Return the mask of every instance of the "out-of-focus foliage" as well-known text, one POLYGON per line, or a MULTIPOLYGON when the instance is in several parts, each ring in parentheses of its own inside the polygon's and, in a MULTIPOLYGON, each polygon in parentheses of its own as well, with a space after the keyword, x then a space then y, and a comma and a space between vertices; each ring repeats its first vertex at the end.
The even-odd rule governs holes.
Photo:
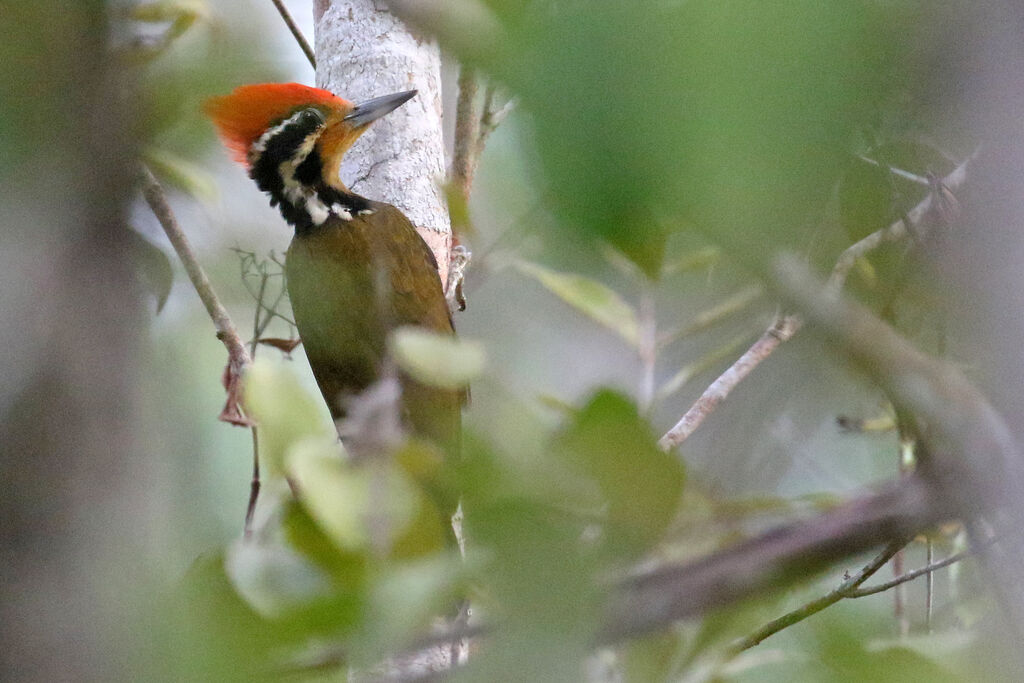
MULTIPOLYGON (((163 607, 169 666, 184 680, 250 680, 258 675, 343 676, 348 664, 367 669, 419 642, 438 615, 453 616, 464 598, 489 630, 457 677, 469 680, 578 680, 601 663, 592 646, 605 621, 609 586, 638 565, 695 558, 788 518, 831 507, 851 486, 897 473, 894 435, 840 435, 834 424, 838 393, 866 417, 885 412, 884 400, 804 346, 752 393, 731 398, 738 411, 676 454, 659 451, 655 439, 688 406, 690 381, 720 368, 769 323, 774 310, 752 277, 781 250, 795 250, 827 268, 844 246, 897 219, 928 191, 890 169, 943 174, 952 163, 918 134, 930 123, 902 98, 917 76, 908 60, 925 7, 914 2, 774 3, 743 1, 488 0, 500 30, 493 51, 472 51, 482 69, 519 99, 521 111, 495 134, 478 182, 487 186, 488 160, 507 161, 523 193, 494 199, 472 223, 494 251, 478 265, 484 282, 457 323, 474 342, 452 341, 402 329, 392 340, 392 361, 424 382, 474 389, 462 458, 446 463, 430 445, 398 440, 370 458, 350 458, 335 440, 319 398, 295 375, 305 371, 300 349, 288 370, 259 362, 248 377, 249 406, 257 420, 264 482, 253 536, 198 559, 163 607), (444 502, 461 496, 465 558, 454 547, 444 502), (523 214, 500 239, 487 230, 504 211, 503 198, 523 214), (572 387, 559 386, 552 368, 574 374, 572 387), (515 363, 525 339, 535 354, 515 363)), ((890 680, 947 680, 947 665, 925 649, 873 645, 893 624, 886 595, 820 630, 809 623, 737 658, 728 645, 793 605, 833 587, 843 576, 839 568, 816 583, 769 595, 620 648, 611 660, 627 680, 890 680)), ((144 87, 139 121, 149 145, 145 156, 165 181, 202 199, 210 195, 200 160, 213 138, 197 107, 203 97, 247 82, 285 78, 256 53, 253 27, 222 22, 209 5, 161 1, 136 8, 133 19, 158 28, 126 66, 144 87)), ((859 294, 882 313, 904 292, 905 245, 861 263, 852 278, 859 294)), ((969 568, 937 598, 936 629, 951 630, 964 620, 952 614, 958 591, 971 593, 969 568)), ((481 206, 456 206, 462 223, 481 206)), ((511 180, 495 172, 497 196, 511 180)))
POLYGON ((805 235, 799 230, 827 196, 850 153, 856 130, 870 122, 891 85, 900 50, 899 31, 908 18, 896 4, 856 2, 835 6, 810 1, 768 5, 740 0, 635 4, 599 1, 537 2, 515 12, 502 2, 489 3, 502 18, 502 38, 509 42, 499 61, 485 65, 517 92, 531 115, 554 206, 570 226, 610 240, 652 276, 660 269, 665 231, 694 227, 728 243, 754 264, 768 254, 767 245, 791 244, 805 235))
POLYGON ((519 262, 516 267, 526 275, 532 277, 557 296, 592 319, 615 332, 634 348, 637 344, 639 331, 636 313, 620 296, 601 283, 581 275, 556 272, 533 263, 519 262))
POLYGON ((483 369, 485 361, 483 349, 478 343, 446 337, 417 328, 407 327, 395 331, 390 340, 391 353, 398 365, 413 377, 427 385, 449 388, 459 388, 467 386, 474 378, 478 377, 483 369))

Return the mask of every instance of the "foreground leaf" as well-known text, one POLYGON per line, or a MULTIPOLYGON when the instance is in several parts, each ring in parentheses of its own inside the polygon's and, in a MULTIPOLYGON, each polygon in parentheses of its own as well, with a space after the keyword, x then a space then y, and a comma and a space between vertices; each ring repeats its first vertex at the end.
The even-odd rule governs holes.
POLYGON ((569 305, 598 323, 615 332, 634 348, 638 344, 639 331, 636 312, 620 295, 597 281, 582 275, 558 272, 530 262, 518 261, 515 267, 522 273, 533 278, 569 305))
POLYGON ((485 363, 485 354, 482 346, 478 343, 407 326, 394 331, 389 340, 392 355, 401 368, 416 380, 428 385, 442 388, 457 389, 466 386, 481 373, 485 363))

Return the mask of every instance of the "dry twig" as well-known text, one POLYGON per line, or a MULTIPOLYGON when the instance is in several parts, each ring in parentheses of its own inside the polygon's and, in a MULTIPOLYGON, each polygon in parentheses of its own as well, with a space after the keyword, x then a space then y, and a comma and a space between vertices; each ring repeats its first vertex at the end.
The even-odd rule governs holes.
POLYGON ((245 416, 242 393, 242 377, 251 364, 251 357, 233 322, 214 291, 193 250, 171 210, 164 191, 149 169, 143 166, 140 175, 144 197, 160 223, 184 266, 192 285, 200 297, 216 329, 216 336, 225 346, 228 352, 228 362, 223 379, 227 395, 226 403, 218 419, 240 426, 252 426, 252 421, 245 416))
MULTIPOLYGON (((667 451, 684 442, 749 374, 784 342, 789 340, 803 326, 799 315, 791 314, 779 318, 737 361, 712 383, 675 425, 660 438, 659 445, 667 451)), ((898 241, 906 237, 911 229, 925 221, 932 209, 936 194, 931 192, 901 219, 884 228, 871 234, 844 250, 834 266, 826 287, 828 291, 836 292, 841 289, 849 272, 858 259, 866 255, 883 244, 898 241)), ((942 186, 952 189, 959 187, 966 179, 967 166, 976 157, 976 151, 940 182, 942 186)))

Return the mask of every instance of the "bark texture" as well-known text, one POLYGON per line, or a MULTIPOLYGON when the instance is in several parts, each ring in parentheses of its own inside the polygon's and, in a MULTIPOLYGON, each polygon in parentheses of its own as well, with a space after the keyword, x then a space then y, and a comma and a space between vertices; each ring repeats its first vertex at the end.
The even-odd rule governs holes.
POLYGON ((413 89, 418 90, 418 96, 374 124, 353 147, 342 164, 341 178, 352 190, 369 198, 394 204, 409 217, 436 257, 442 283, 446 283, 451 246, 451 227, 445 200, 439 184, 444 178, 446 164, 442 128, 441 72, 440 50, 435 42, 415 33, 388 11, 385 2, 371 0, 317 0, 314 4, 317 85, 355 102, 390 93, 413 89))

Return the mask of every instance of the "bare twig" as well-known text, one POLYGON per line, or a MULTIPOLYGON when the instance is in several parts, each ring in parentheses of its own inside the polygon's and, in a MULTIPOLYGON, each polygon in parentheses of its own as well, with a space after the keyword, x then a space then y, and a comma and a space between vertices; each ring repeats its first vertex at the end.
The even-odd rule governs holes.
MULTIPOLYGON (((714 381, 672 428, 659 440, 659 445, 666 450, 676 447, 692 434, 704 421, 755 368, 773 353, 780 344, 790 339, 803 326, 799 316, 792 314, 780 318, 724 373, 714 381)), ((834 267, 826 287, 830 291, 840 291, 849 272, 857 260, 885 243, 899 241, 908 235, 910 230, 925 219, 931 210, 936 196, 934 192, 928 195, 901 219, 853 244, 841 254, 834 267)), ((947 188, 954 189, 962 185, 966 178, 967 166, 978 155, 976 151, 940 182, 947 188)))
POLYGON ((282 0, 270 0, 276 8, 311 65, 315 70, 316 66, 316 61, 314 52, 310 45, 295 22, 292 16, 284 5, 282 0))
MULTIPOLYGON (((924 220, 935 204, 941 203, 941 196, 937 197, 936 192, 930 192, 927 196, 907 213, 904 218, 896 221, 886 228, 872 233, 849 247, 841 254, 834 267, 827 286, 836 291, 842 287, 849 272, 858 260, 883 244, 902 240, 919 224, 924 220)), ((968 167, 980 152, 975 151, 940 182, 948 189, 956 189, 965 182, 968 167)))
POLYGON ((848 593, 845 597, 852 598, 860 598, 881 593, 903 584, 914 580, 922 576, 926 576, 931 580, 933 572, 949 566, 970 556, 972 551, 961 551, 939 561, 932 562, 921 568, 907 572, 891 580, 875 586, 858 588, 848 593))
MULTIPOLYGON (((914 469, 916 457, 916 438, 908 416, 903 411, 895 409, 896 423, 899 436, 897 454, 898 470, 901 477, 906 476, 914 469)), ((906 606, 906 594, 904 586, 898 585, 893 592, 893 614, 897 622, 901 637, 906 637, 910 631, 910 622, 906 606)), ((901 576, 905 571, 905 549, 901 549, 893 558, 892 567, 894 576, 901 576)))
POLYGON ((457 102, 454 141, 454 148, 451 173, 451 183, 459 192, 465 202, 469 197, 477 163, 478 140, 480 135, 480 118, 477 99, 478 79, 474 69, 465 65, 461 67, 458 82, 459 93, 457 102))
POLYGON ((817 517, 777 529, 690 563, 660 568, 625 580, 608 611, 609 618, 598 640, 606 643, 649 633, 680 619, 754 595, 761 594, 787 582, 808 576, 839 560, 884 544, 901 544, 921 530, 948 518, 944 500, 933 496, 927 483, 915 476, 910 476, 876 494, 847 503, 817 517))
POLYGON ((655 396, 655 403, 659 404, 677 392, 698 374, 732 356, 747 344, 752 336, 752 333, 742 333, 728 340, 723 344, 684 366, 658 389, 655 396))
POLYGON ((219 300, 170 207, 163 189, 147 167, 141 166, 140 176, 145 198, 164 230, 183 264, 193 286, 199 295, 216 329, 216 335, 226 347, 229 357, 223 380, 227 395, 226 403, 218 419, 232 424, 251 428, 253 441, 253 474, 244 525, 244 533, 247 538, 251 535, 251 525, 260 486, 258 439, 257 426, 245 415, 242 391, 244 374, 253 361, 229 315, 219 300))
POLYGON ((1024 496, 1024 473, 1020 471, 1021 454, 1008 424, 984 394, 954 365, 921 352, 894 330, 857 303, 836 296, 815 293, 820 286, 796 257, 778 258, 775 274, 776 287, 815 324, 815 330, 861 367, 889 398, 897 411, 905 410, 917 435, 918 455, 915 477, 923 477, 966 525, 975 545, 985 541, 989 531, 980 518, 999 519, 994 531, 1004 540, 984 554, 985 566, 991 572, 992 586, 1009 619, 1007 625, 1017 637, 1024 637, 1024 597, 1019 590, 1019 569, 1024 563, 1024 546, 1018 530, 1024 527, 1024 514, 1018 503, 1024 496))
POLYGON ((494 103, 497 88, 490 82, 487 88, 480 119, 479 132, 476 147, 476 154, 478 158, 482 153, 488 139, 493 132, 516 106, 516 102, 514 98, 507 101, 501 107, 495 108, 494 103))
POLYGON ((216 335, 226 347, 229 357, 224 379, 228 399, 218 419, 240 426, 252 426, 252 421, 245 416, 242 399, 242 377, 251 364, 251 356, 243 343, 233 322, 214 291, 168 203, 165 192, 148 168, 142 166, 140 174, 144 197, 160 223, 184 266, 192 285, 199 295, 216 329, 216 335))
POLYGON ((729 647, 729 653, 733 655, 755 646, 772 635, 806 619, 847 597, 880 569, 902 549, 906 541, 901 540, 890 543, 857 573, 847 578, 837 587, 825 595, 809 602, 766 624, 750 635, 736 641, 729 647))
POLYGON ((651 408, 655 398, 655 376, 658 350, 657 337, 657 313, 652 283, 646 278, 642 278, 638 314, 637 354, 640 362, 641 374, 638 396, 638 403, 641 413, 647 414, 651 408))
MULTIPOLYGON (((934 598, 934 573, 930 570, 926 577, 926 583, 925 624, 926 632, 930 634, 932 630, 932 622, 934 598)), ((931 566, 934 562, 934 544, 931 538, 926 539, 926 565, 931 566)))
POLYGON ((243 532, 244 538, 249 539, 252 537, 252 527, 256 506, 261 488, 258 428, 254 425, 251 430, 252 434, 253 461, 252 474, 250 485, 250 494, 245 514, 243 532))
POLYGON ((683 416, 659 441, 659 446, 666 451, 677 446, 690 436, 732 391, 745 378, 764 360, 773 353, 778 346, 792 337, 802 324, 797 315, 789 315, 777 319, 769 329, 734 363, 708 387, 694 404, 683 416))

